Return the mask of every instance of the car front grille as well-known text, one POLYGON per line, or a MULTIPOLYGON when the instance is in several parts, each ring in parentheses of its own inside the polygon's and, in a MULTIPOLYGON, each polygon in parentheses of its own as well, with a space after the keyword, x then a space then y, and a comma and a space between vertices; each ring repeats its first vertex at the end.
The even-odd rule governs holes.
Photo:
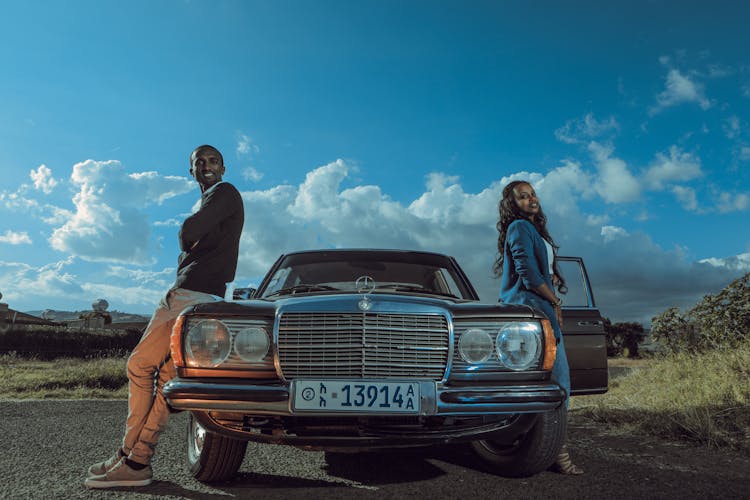
POLYGON ((309 377, 401 379, 412 378, 441 380, 445 374, 449 350, 449 329, 446 317, 435 314, 345 313, 305 313, 289 312, 281 315, 279 322, 278 347, 281 370, 286 379, 309 377))

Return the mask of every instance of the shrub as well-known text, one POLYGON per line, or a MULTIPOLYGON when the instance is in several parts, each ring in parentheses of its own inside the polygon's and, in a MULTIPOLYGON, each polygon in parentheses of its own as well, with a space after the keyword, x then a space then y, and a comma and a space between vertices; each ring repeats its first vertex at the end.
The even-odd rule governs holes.
POLYGON ((676 307, 670 308, 652 319, 652 334, 655 340, 663 344, 669 352, 704 352, 717 348, 733 348, 747 344, 750 340, 750 272, 731 283, 716 295, 707 295, 694 307, 682 315, 676 307))
POLYGON ((0 352, 14 352, 16 356, 44 360, 54 359, 63 356, 67 357, 86 358, 104 356, 121 356, 129 353, 141 338, 142 332, 136 329, 128 330, 112 330, 102 329, 94 331, 76 330, 61 328, 37 328, 35 329, 11 330, 0 334, 0 352))

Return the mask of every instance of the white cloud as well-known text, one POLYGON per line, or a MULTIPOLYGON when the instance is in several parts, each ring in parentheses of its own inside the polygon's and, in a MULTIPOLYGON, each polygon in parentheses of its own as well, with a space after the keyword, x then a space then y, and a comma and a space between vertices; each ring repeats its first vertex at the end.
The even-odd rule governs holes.
POLYGON ((28 244, 32 244, 32 241, 27 232, 14 232, 10 230, 6 230, 4 234, 0 235, 0 243, 5 243, 13 245, 28 244))
POLYGON ((657 153, 655 160, 647 170, 645 174, 646 183, 651 189, 660 190, 664 188, 666 184, 677 182, 685 182, 696 178, 702 176, 701 165, 700 159, 688 153, 682 151, 676 146, 672 146, 669 151, 669 157, 661 153, 657 153))
POLYGON ((455 256, 468 275, 485 302, 496 302, 500 282, 492 276, 492 265, 496 257, 496 237, 497 203, 503 186, 511 180, 526 179, 534 185, 549 219, 549 228, 564 255, 581 255, 585 260, 602 313, 616 321, 650 321, 651 317, 674 305, 689 307, 706 294, 718 291, 736 276, 736 271, 688 262, 682 250, 664 251, 642 233, 631 233, 620 227, 605 224, 608 215, 584 213, 579 204, 582 194, 597 178, 586 174, 577 163, 567 162, 546 174, 527 172, 512 173, 475 192, 465 192, 458 177, 435 172, 426 177, 425 190, 410 203, 397 203, 377 185, 345 187, 352 169, 344 160, 339 160, 312 170, 300 186, 283 185, 267 190, 242 192, 246 213, 236 283, 256 282, 281 253, 311 248, 397 248, 436 251, 455 256))
POLYGON ((691 211, 698 211, 698 204, 696 194, 694 189, 688 187, 680 186, 676 186, 671 189, 673 193, 684 209, 691 211))
POLYGON ((260 181, 263 177, 263 173, 259 172, 259 171, 252 167, 248 167, 242 170, 242 177, 247 180, 251 181, 256 182, 260 181))
POLYGON ((20 301, 27 303, 43 304, 45 299, 75 296, 81 293, 82 289, 78 283, 75 276, 65 271, 65 267, 72 263, 72 258, 39 267, 34 267, 21 263, 0 261, 0 288, 3 294, 3 300, 9 303, 13 306, 13 302, 20 301))
MULTIPOLYGON (((150 227, 143 208, 195 189, 195 184, 186 178, 173 176, 161 176, 155 172, 127 173, 120 162, 88 160, 74 165, 71 180, 78 190, 73 199, 75 210, 60 227, 55 228, 49 240, 53 248, 88 260, 99 261, 124 262, 142 264, 147 263, 150 227)), ((57 213, 58 217, 65 213, 57 213)))
POLYGON ((623 238, 629 236, 629 233, 623 228, 616 226, 604 225, 601 229, 601 235, 604 241, 604 242, 608 243, 620 238, 623 238))
POLYGON ((244 134, 239 134, 237 142, 236 151, 238 156, 242 155, 242 156, 254 154, 259 152, 259 148, 253 141, 250 137, 244 134))
POLYGON ((724 193, 720 193, 716 207, 719 212, 724 213, 736 211, 743 211, 750 208, 750 195, 743 193, 736 194, 724 193))
POLYGON ((30 176, 34 184, 34 188, 41 191, 46 194, 50 194, 54 188, 58 183, 58 181, 52 177, 52 172, 46 165, 42 164, 35 170, 30 170, 30 176))
POLYGON ((578 119, 569 120, 561 127, 555 131, 555 137, 561 141, 570 144, 583 143, 609 133, 616 133, 619 129, 619 125, 615 118, 611 116, 602 121, 598 121, 591 112, 578 119))
POLYGON ((746 146, 742 146, 740 150, 740 159, 743 161, 750 161, 750 147, 746 146))
POLYGON ((634 201, 640 196, 640 187, 638 181, 629 170, 626 163, 622 160, 612 156, 613 151, 611 147, 602 145, 594 141, 588 145, 599 174, 594 182, 594 190, 608 203, 622 203, 634 201))
POLYGON ((745 253, 725 258, 710 258, 699 261, 703 263, 709 264, 714 267, 743 272, 750 272, 750 253, 745 253))
POLYGON ((729 139, 733 139, 739 136, 741 132, 740 120, 737 116, 733 115, 724 120, 723 127, 725 134, 729 139))
POLYGON ((648 111, 652 115, 656 114, 667 108, 679 105, 685 103, 695 103, 699 105, 701 109, 706 110, 711 106, 711 102, 705 95, 704 90, 704 86, 700 83, 693 80, 688 76, 675 69, 670 69, 666 77, 665 88, 656 98, 656 104, 648 111))

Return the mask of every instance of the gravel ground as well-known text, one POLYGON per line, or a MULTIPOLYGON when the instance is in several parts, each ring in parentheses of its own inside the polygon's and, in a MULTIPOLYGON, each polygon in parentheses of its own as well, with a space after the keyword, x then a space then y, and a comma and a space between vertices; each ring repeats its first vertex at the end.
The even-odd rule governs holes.
POLYGON ((240 475, 232 482, 211 486, 198 483, 187 473, 184 462, 186 413, 175 415, 162 439, 154 461, 155 481, 149 487, 108 490, 89 490, 82 485, 89 464, 105 459, 119 444, 126 411, 126 401, 78 400, 74 401, 0 401, 0 470, 3 480, 0 486, 0 498, 150 498, 220 499, 260 497, 265 499, 314 498, 336 499, 351 498, 597 498, 750 498, 750 456, 661 441, 643 436, 619 435, 601 427, 576 422, 574 413, 571 420, 570 440, 576 461, 586 469, 585 476, 567 477, 548 472, 527 479, 508 479, 483 472, 472 455, 463 448, 447 447, 388 454, 326 455, 321 452, 308 452, 289 447, 250 444, 240 475))

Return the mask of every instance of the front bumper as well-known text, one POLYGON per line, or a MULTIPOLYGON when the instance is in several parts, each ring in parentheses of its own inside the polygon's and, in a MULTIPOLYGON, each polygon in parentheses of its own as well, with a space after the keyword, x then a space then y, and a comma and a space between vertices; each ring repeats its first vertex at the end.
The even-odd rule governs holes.
MULTIPOLYGON (((420 381, 421 397, 420 416, 491 415, 517 413, 538 413, 555 409, 564 401, 565 392, 558 384, 549 381, 539 382, 518 382, 479 386, 455 386, 443 385, 433 381, 420 381)), ((294 411, 290 387, 277 382, 261 383, 238 379, 190 379, 177 377, 166 384, 163 393, 171 407, 180 410, 241 412, 252 415, 277 416, 332 416, 331 412, 294 411)), ((374 413, 358 413, 353 416, 374 416, 384 414, 374 413)))

